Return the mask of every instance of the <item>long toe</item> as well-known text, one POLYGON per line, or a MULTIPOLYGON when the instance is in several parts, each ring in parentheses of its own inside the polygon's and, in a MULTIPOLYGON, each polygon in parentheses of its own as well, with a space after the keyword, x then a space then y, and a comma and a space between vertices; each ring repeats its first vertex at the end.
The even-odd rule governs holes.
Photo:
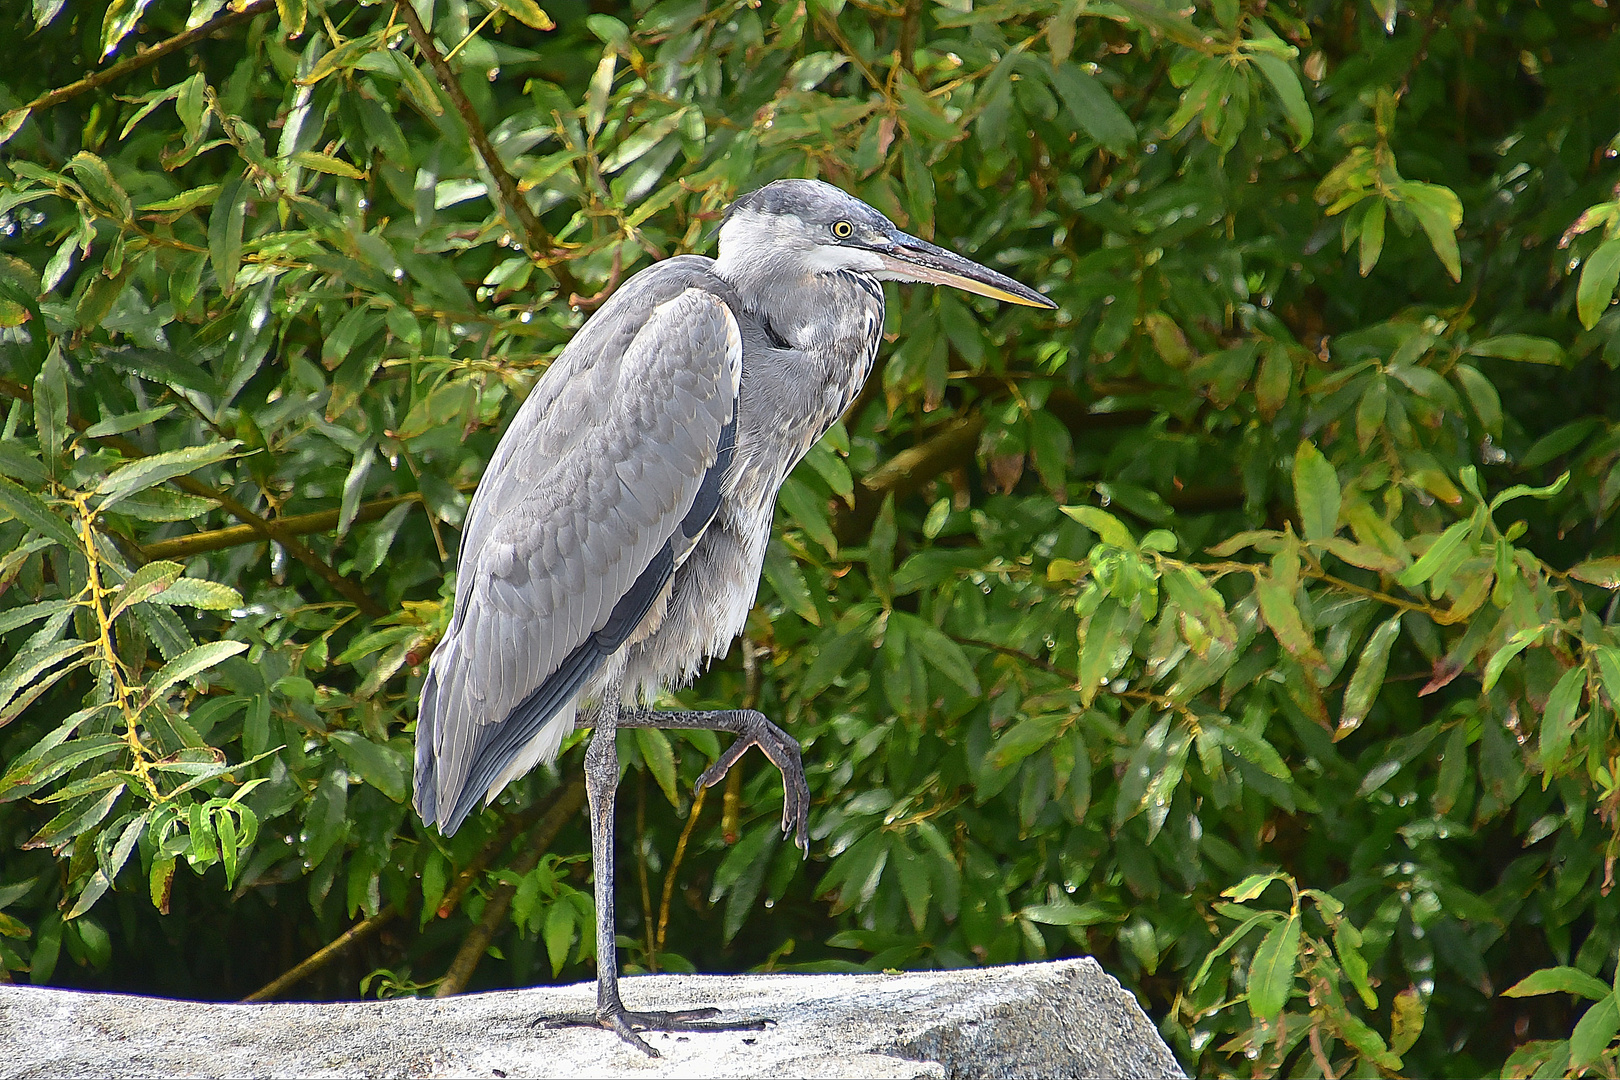
POLYGON ((652 1057, 662 1057, 639 1033, 651 1031, 666 1032, 714 1032, 763 1030, 776 1022, 773 1018, 750 1017, 733 1020, 718 1020, 719 1009, 703 1008, 673 1011, 634 1012, 619 1008, 596 1014, 536 1018, 530 1025, 550 1029, 573 1027, 592 1027, 614 1032, 627 1043, 652 1057))

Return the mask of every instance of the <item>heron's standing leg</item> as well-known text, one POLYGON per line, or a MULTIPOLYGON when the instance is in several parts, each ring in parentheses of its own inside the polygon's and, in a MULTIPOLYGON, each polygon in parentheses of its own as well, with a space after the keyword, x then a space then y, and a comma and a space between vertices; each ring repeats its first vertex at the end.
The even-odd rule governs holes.
POLYGON ((597 1019, 610 1024, 626 1040, 656 1057, 656 1052, 621 1022, 614 1023, 624 1011, 618 992, 614 882, 614 824, 618 770, 616 743, 617 720, 620 711, 619 690, 616 685, 607 692, 595 713, 595 728, 586 753, 585 766, 586 788, 590 817, 596 922, 596 943, 598 995, 597 1019))
POLYGON ((547 1027, 592 1025, 612 1030, 627 1042, 653 1057, 662 1056, 637 1033, 645 1030, 700 1031, 762 1030, 768 1021, 756 1019, 729 1022, 707 1021, 719 1013, 712 1008, 665 1012, 631 1012, 623 1006, 618 987, 614 882, 614 815, 619 774, 615 730, 621 726, 645 726, 622 723, 629 718, 621 710, 619 687, 609 688, 593 715, 580 715, 579 726, 595 726, 585 759, 586 790, 590 814, 596 919, 598 1001, 594 1016, 546 1020, 547 1027))

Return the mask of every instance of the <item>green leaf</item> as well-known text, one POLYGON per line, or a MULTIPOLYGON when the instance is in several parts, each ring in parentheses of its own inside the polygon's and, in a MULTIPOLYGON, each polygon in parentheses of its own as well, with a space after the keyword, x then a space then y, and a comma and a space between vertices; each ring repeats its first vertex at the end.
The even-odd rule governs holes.
POLYGON ((40 828, 31 838, 21 845, 23 850, 57 847, 92 829, 110 813, 114 804, 126 788, 122 782, 94 798, 88 797, 68 807, 40 828))
POLYGON ((1221 895, 1241 903, 1258 898, 1272 882, 1288 879, 1286 873, 1274 872, 1251 874, 1238 883, 1222 891, 1221 895))
POLYGON ((1123 548, 1135 548, 1135 539, 1128 528, 1116 517, 1105 510, 1087 505, 1065 506, 1060 508, 1064 514, 1096 533, 1104 543, 1123 548))
POLYGON ((1077 679, 1082 704, 1089 706, 1104 685, 1116 675, 1130 656, 1131 642, 1126 634, 1130 617, 1129 611, 1110 596, 1104 599, 1084 623, 1080 631, 1080 655, 1077 679))
POLYGON ((1225 723, 1218 725, 1216 735, 1221 745, 1236 757, 1257 767, 1267 774, 1280 780, 1289 781, 1293 776, 1280 754, 1260 736, 1237 724, 1225 723))
POLYGON ((1522 334, 1502 334, 1472 343, 1467 350, 1469 354, 1482 357, 1490 357, 1557 366, 1563 365, 1566 358, 1563 348, 1556 342, 1546 338, 1522 334))
MULTIPOLYGON (((1249 58, 1271 84, 1297 137, 1297 144, 1300 149, 1310 142, 1314 131, 1314 120, 1297 73, 1292 64, 1277 56, 1264 53, 1252 53, 1249 58)), ((1382 206, 1379 202, 1378 206, 1381 213, 1382 206)))
POLYGON ((772 540, 769 544, 762 568, 762 575, 782 602, 791 610, 813 626, 821 626, 820 615, 812 597, 809 584, 799 563, 789 555, 781 542, 772 540))
POLYGON ((556 23, 532 0, 494 0, 500 8, 530 27, 542 31, 554 30, 556 23))
POLYGON ((1396 578, 1401 585, 1413 590, 1436 575, 1443 569, 1454 568, 1456 562, 1464 556, 1462 546, 1470 534, 1473 523, 1472 518, 1453 523, 1435 540, 1424 554, 1396 578))
POLYGON ((927 925, 933 883, 926 860, 902 841, 894 844, 891 850, 891 864, 895 870, 903 897, 914 928, 920 933, 924 931, 927 925))
POLYGON ((233 441, 167 451, 140 458, 118 468, 105 477, 96 488, 96 493, 104 496, 97 509, 103 513, 128 496, 231 457, 238 443, 233 441))
POLYGON ((193 647, 165 665, 146 686, 140 707, 144 709, 149 706, 174 685, 216 665, 248 648, 246 642, 226 640, 211 642, 193 647))
POLYGON ((1359 727, 1365 718, 1384 683, 1390 650, 1401 629, 1401 614, 1397 613, 1379 625, 1369 637, 1360 654, 1356 668, 1350 679, 1344 696, 1340 721, 1334 738, 1340 738, 1359 727))
POLYGON ((891 493, 885 496, 881 509, 871 528, 867 548, 867 568, 873 591, 886 606, 893 602, 892 577, 895 547, 898 537, 894 506, 894 497, 891 493))
POLYGON ((103 14, 100 57, 104 59, 112 54, 120 43, 136 26, 151 0, 112 0, 103 14))
POLYGON ((1295 656, 1317 660, 1318 655, 1313 637, 1306 629, 1290 590, 1269 577, 1260 577, 1256 583, 1256 594, 1262 616, 1282 646, 1295 656))
POLYGON ((87 762, 120 751, 127 745, 122 738, 107 733, 71 740, 31 752, 12 764, 0 782, 0 802, 9 802, 87 762))
POLYGON ((66 379, 66 364, 59 346, 52 346, 46 360, 34 382, 34 417, 41 453, 50 476, 55 477, 61 472, 62 451, 70 434, 67 423, 68 407, 66 379))
POLYGON ((154 423, 173 412, 175 406, 171 404, 113 417, 85 428, 83 435, 90 438, 99 438, 118 434, 154 423))
POLYGON ((304 32, 307 15, 307 0, 275 0, 284 33, 290 37, 296 38, 304 32))
POLYGON ((1460 363, 1452 370, 1486 433, 1496 437, 1502 434, 1503 416, 1500 398, 1494 385, 1480 372, 1470 364, 1460 363))
POLYGON ((1378 1009, 1378 1000, 1370 985, 1368 964, 1361 951, 1363 940, 1362 935, 1348 919, 1341 918, 1333 926, 1333 945, 1343 971, 1365 1006, 1370 1010, 1378 1009))
POLYGON ((585 95, 584 121, 587 133, 594 136, 602 127, 611 93, 617 58, 613 48, 606 49, 590 80, 585 95))
POLYGON ((1577 287, 1577 313, 1582 326, 1587 329, 1593 328, 1609 306, 1620 278, 1620 235, 1606 240, 1585 260, 1577 287))
POLYGON ((1598 663, 1598 669, 1604 689, 1608 691, 1611 699, 1620 698, 1620 647, 1605 645, 1597 645, 1592 651, 1598 663))
POLYGON ((1250 967, 1248 997, 1251 1013, 1268 1023, 1275 1023, 1286 1004, 1293 988, 1295 967, 1300 943, 1301 917, 1297 912, 1269 931, 1256 951, 1250 967))
POLYGON ((1065 899, 1054 902, 1030 905, 1018 912, 1021 917, 1046 925, 1065 926, 1086 926, 1119 921, 1117 912, 1099 903, 1089 902, 1078 904, 1065 899))
POLYGON ((1547 705, 1540 722, 1539 748, 1543 769, 1550 772, 1563 762, 1575 729, 1576 716, 1587 679, 1586 667, 1577 664, 1563 674, 1548 695, 1547 705))
POLYGON ((1569 575, 1579 580, 1610 589, 1620 588, 1620 556, 1607 556, 1581 562, 1568 571, 1569 575))
POLYGON ((12 630, 77 606, 77 600, 52 600, 38 602, 0 611, 0 635, 12 630))
POLYGON ((660 788, 673 807, 680 809, 681 797, 676 776, 674 752, 667 736, 662 730, 644 728, 634 728, 635 738, 643 760, 660 788))
POLYGON ((244 189, 248 187, 242 176, 236 176, 224 182, 210 214, 208 229, 208 242, 210 261, 220 288, 227 297, 234 292, 236 279, 241 260, 247 193, 244 189))
POLYGON ((997 769, 1007 769, 1017 764, 1025 758, 1048 745, 1060 735, 1068 718, 1062 714, 1050 713, 1025 718, 1008 728, 993 744, 991 761, 997 769))
POLYGON ((924 661, 954 683, 969 697, 979 697, 982 691, 972 662, 960 645, 930 623, 903 612, 893 612, 890 621, 898 618, 906 623, 906 635, 912 646, 918 649, 924 661))
POLYGON ((828 509, 821 497, 802 481, 789 475, 784 482, 778 494, 778 503, 791 519, 812 539, 822 546, 830 556, 837 557, 838 543, 831 525, 828 509))
POLYGON ((1272 911, 1251 912, 1239 905, 1230 905, 1231 910, 1225 913, 1229 917, 1243 919, 1240 925, 1227 935, 1215 949, 1207 954, 1188 986, 1192 992, 1202 986, 1215 961, 1234 947, 1256 927, 1263 924, 1274 925, 1281 923, 1282 914, 1272 911))
POLYGON ((1360 223, 1358 252, 1359 256, 1359 272, 1362 277, 1368 276, 1380 258, 1386 235, 1387 206, 1383 199, 1374 199, 1365 204, 1367 209, 1360 223))
POLYGON ((236 590, 222 584, 194 577, 179 577, 165 589, 152 598, 150 602, 169 607, 182 606, 203 610, 229 610, 241 608, 244 604, 243 598, 236 590))
POLYGON ((1610 1045, 1620 1030, 1620 1003, 1612 992, 1590 1007, 1577 1023, 1569 1039, 1571 1071, 1578 1074, 1590 1067, 1610 1045))
POLYGON ((1508 641, 1493 654, 1487 663, 1482 680, 1482 691, 1488 693, 1493 689, 1507 664, 1527 647, 1539 641, 1547 629, 1544 625, 1518 631, 1508 641))
POLYGON ((108 616, 109 623, 131 605, 149 600, 169 587, 185 570, 180 563, 158 560, 143 565, 132 575, 119 592, 117 601, 108 616))
POLYGON ((5 145, 16 133, 31 114, 31 108, 16 108, 0 114, 0 146, 5 145))
POLYGON ((1596 1001, 1601 1001, 1612 996, 1612 987, 1600 979, 1576 968, 1567 966, 1538 969, 1501 993, 1505 997, 1525 997, 1556 993, 1570 993, 1596 1001))
POLYGON ((0 476, 0 508, 32 530, 70 550, 80 550, 82 543, 70 525, 54 512, 37 496, 5 478, 0 476))
POLYGON ((337 534, 340 539, 346 537, 364 496, 367 477, 376 457, 374 444, 368 440, 355 455, 343 485, 337 534))
POLYGON ((76 640, 56 641, 20 650, 0 672, 0 727, 14 716, 13 704, 21 708, 78 664, 41 675, 65 660, 75 659, 81 664, 90 658, 86 655, 93 647, 90 643, 76 640))
POLYGON ((395 802, 403 802, 408 794, 409 765, 394 747, 376 742, 357 732, 344 730, 334 730, 327 735, 329 742, 351 772, 395 802))
POLYGON ((552 966, 554 979, 560 973, 567 960, 569 951, 574 941, 576 923, 571 905, 555 901, 548 909, 543 933, 548 958, 552 966))
POLYGON ((1462 203, 1453 191, 1444 186, 1413 181, 1403 181, 1394 185, 1394 190, 1404 204, 1417 218, 1438 257, 1454 281, 1460 282, 1462 274, 1456 230, 1463 220, 1462 203))
POLYGON ((1305 539, 1311 542, 1320 542, 1336 533, 1342 495, 1336 471, 1312 442, 1302 440, 1296 451, 1293 467, 1293 481, 1305 539))
POLYGON ((110 210, 120 223, 130 222, 134 212, 130 197, 116 180, 105 161, 91 153, 80 150, 67 164, 65 170, 73 175, 87 194, 102 210, 110 210))
POLYGON ((291 159, 294 163, 320 173, 356 180, 366 179, 367 173, 348 162, 331 155, 311 150, 305 150, 293 154, 291 159))
POLYGON ((1407 1053, 1416 1042, 1424 1027, 1426 1007, 1425 1000, 1416 988, 1410 987, 1397 994, 1392 1006, 1390 1051, 1398 1056, 1407 1053))
POLYGON ((760 827, 750 828, 725 857, 715 872, 714 884, 710 892, 710 903, 718 901, 723 891, 726 898, 722 924, 722 940, 729 943, 737 934, 753 909, 765 879, 766 871, 779 844, 780 832, 763 822, 760 827))
POLYGON ((1124 156, 1137 141, 1137 131, 1129 116, 1095 77, 1074 63, 1068 61, 1053 66, 1052 82, 1073 122, 1115 156, 1124 156))

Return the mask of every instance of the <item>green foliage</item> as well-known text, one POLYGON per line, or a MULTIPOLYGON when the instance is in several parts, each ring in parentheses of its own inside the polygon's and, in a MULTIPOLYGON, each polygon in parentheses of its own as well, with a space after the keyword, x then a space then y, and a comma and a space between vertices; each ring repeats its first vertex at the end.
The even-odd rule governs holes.
POLYGON ((1061 306, 1048 315, 927 288, 891 291, 890 342, 865 395, 787 482, 747 639, 682 699, 695 707, 757 703, 802 739, 813 796, 811 861, 780 841, 777 774, 751 758, 705 801, 691 790, 721 747, 713 733, 622 732, 621 944, 634 970, 842 969, 982 965, 1092 952, 1136 991, 1193 1075, 1612 1075, 1616 1069, 1620 756, 1619 544, 1620 346, 1615 13, 1603 5, 1015 0, 585 3, 150 0, 36 4, 1 15, 29 58, 0 77, 0 962, 12 979, 199 996, 243 997, 363 920, 355 938, 291 993, 355 996, 588 977, 594 957, 578 774, 583 737, 446 841, 409 812, 412 727, 423 662, 448 619, 456 529, 501 429, 600 295, 653 259, 710 247, 716 217, 734 196, 778 176, 826 176, 915 230, 1041 288, 1061 306))

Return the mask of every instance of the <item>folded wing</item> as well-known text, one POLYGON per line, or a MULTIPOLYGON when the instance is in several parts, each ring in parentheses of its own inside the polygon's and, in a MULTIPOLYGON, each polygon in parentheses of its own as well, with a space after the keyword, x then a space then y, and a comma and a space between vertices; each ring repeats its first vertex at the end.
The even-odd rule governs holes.
POLYGON ((463 534, 455 608, 450 628, 434 652, 422 695, 417 734, 416 805, 425 820, 452 834, 481 798, 490 798, 515 775, 552 756, 572 724, 577 694, 662 599, 671 575, 715 514, 721 477, 731 461, 742 346, 736 321, 720 294, 688 283, 694 275, 673 269, 640 274, 585 326, 538 384, 502 439, 471 505, 463 534))

